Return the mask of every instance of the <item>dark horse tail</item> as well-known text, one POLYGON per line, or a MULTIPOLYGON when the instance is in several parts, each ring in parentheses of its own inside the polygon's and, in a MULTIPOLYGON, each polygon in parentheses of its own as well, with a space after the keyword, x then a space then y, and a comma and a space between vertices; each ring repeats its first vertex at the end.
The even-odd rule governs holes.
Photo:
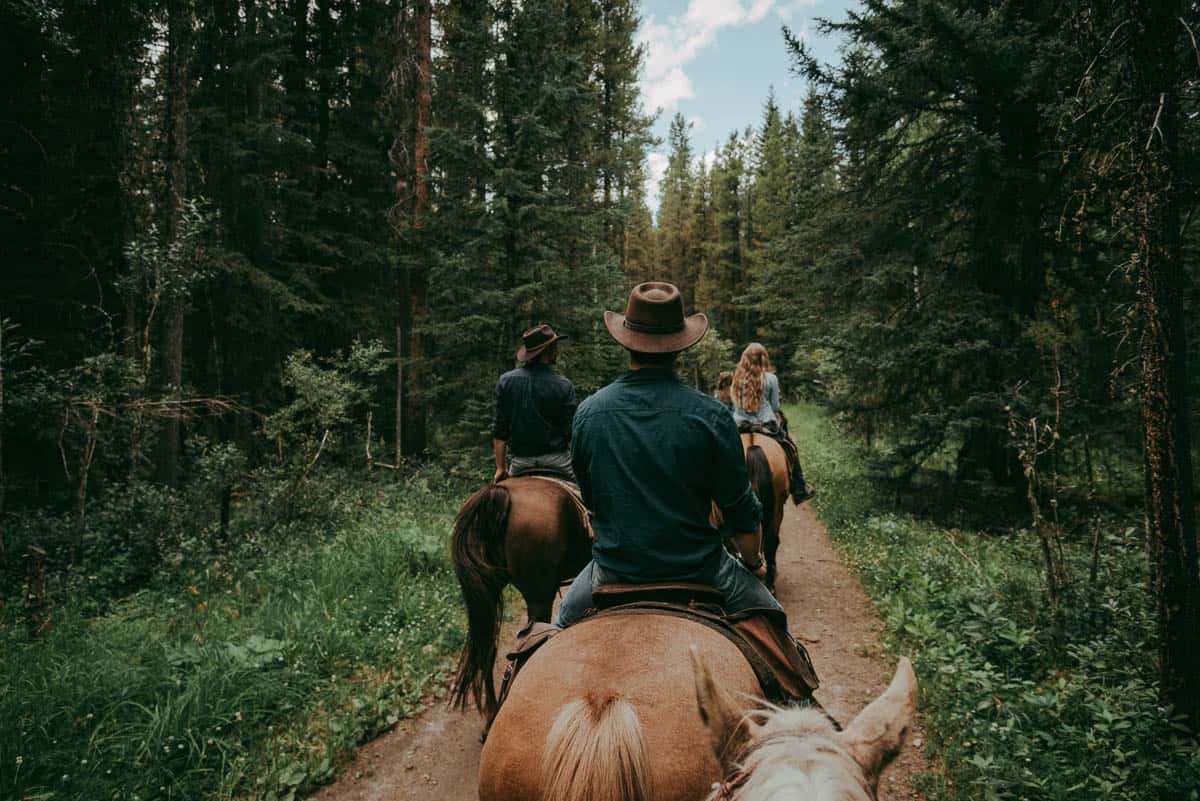
POLYGON ((451 542, 451 557, 467 609, 468 621, 468 638, 460 659, 450 698, 454 706, 462 708, 469 693, 488 721, 495 714, 497 703, 493 672, 503 607, 503 589, 509 581, 504 556, 504 537, 511 505, 510 492, 501 485, 489 485, 476 492, 464 505, 457 516, 451 542))
POLYGON ((776 493, 769 460, 762 448, 756 445, 751 445, 746 452, 745 460, 751 486, 762 504, 762 548, 767 564, 767 573, 763 580, 768 589, 774 592, 776 554, 779 543, 779 533, 775 526, 776 493))
POLYGON ((745 461, 751 486, 763 506, 764 534, 769 514, 773 513, 775 506, 775 492, 770 463, 763 449, 757 445, 751 445, 746 452, 745 461))

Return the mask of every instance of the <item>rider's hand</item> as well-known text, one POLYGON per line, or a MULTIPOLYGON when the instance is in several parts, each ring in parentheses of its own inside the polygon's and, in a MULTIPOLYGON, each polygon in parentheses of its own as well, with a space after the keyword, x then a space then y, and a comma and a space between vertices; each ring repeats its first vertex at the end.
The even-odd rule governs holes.
POLYGON ((761 579, 765 577, 767 573, 767 565, 763 554, 760 551, 756 559, 752 562, 743 556, 742 559, 744 565, 757 577, 761 579))
POLYGON ((507 469, 503 467, 499 467, 494 474, 493 483, 498 483, 509 477, 507 469))

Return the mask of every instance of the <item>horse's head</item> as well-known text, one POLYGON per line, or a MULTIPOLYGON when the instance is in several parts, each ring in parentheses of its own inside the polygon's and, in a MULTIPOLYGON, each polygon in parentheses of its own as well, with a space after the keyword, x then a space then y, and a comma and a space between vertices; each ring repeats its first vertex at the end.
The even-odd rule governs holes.
POLYGON ((712 745, 726 776, 736 776, 713 797, 729 801, 752 801, 777 798, 801 798, 816 801, 874 801, 880 771, 900 749, 915 710, 917 683, 910 661, 902 657, 889 688, 862 711, 844 731, 838 732, 822 712, 812 708, 771 708, 746 711, 730 693, 716 684, 706 663, 693 646, 692 655, 698 710, 710 734, 712 745))

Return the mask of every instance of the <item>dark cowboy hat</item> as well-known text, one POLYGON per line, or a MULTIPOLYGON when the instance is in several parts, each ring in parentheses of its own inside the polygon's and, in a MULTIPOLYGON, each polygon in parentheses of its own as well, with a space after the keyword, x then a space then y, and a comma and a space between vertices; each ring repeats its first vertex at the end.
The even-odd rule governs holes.
POLYGON ((698 313, 685 317, 681 294, 675 285, 664 282, 646 282, 634 287, 629 296, 625 314, 605 311, 605 324, 612 337, 627 350, 644 353, 670 353, 685 350, 698 342, 707 333, 708 321, 704 314, 698 313))
POLYGON ((516 359, 520 361, 527 361, 531 360, 556 341, 567 339, 566 335, 558 335, 550 325, 541 324, 525 331, 522 336, 523 343, 516 353, 516 359))

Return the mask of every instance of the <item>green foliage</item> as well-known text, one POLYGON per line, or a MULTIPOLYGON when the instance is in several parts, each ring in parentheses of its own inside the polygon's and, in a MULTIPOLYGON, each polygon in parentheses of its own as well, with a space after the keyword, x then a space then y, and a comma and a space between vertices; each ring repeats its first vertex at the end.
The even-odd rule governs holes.
POLYGON ((215 216, 204 199, 185 199, 180 202, 179 220, 175 234, 169 242, 164 242, 155 223, 150 223, 142 235, 134 238, 126 245, 125 253, 129 271, 114 282, 117 290, 130 299, 144 299, 151 304, 151 316, 169 303, 189 300, 197 285, 213 274, 208 262, 207 248, 211 246, 215 216))
POLYGON ((338 440, 349 440, 357 426, 365 431, 366 418, 377 379, 389 366, 390 359, 384 346, 378 342, 365 343, 356 341, 348 353, 318 360, 310 351, 296 351, 289 355, 284 365, 282 384, 292 392, 293 400, 263 420, 263 435, 283 453, 285 448, 300 445, 300 452, 310 459, 322 441, 331 434, 338 440))
POLYGON ((690 135, 691 124, 687 122, 681 113, 677 113, 672 120, 668 140, 669 151, 668 162, 660 190, 661 198, 657 216, 658 226, 657 254, 659 259, 656 280, 669 280, 680 288, 686 310, 694 307, 697 272, 699 266, 695 216, 696 172, 690 135))
POLYGON ((708 394, 715 389, 718 375, 721 371, 733 369, 736 364, 737 357, 733 343, 723 338, 713 325, 701 341, 680 355, 677 367, 677 373, 694 387, 708 394))
POLYGON ((55 614, 52 628, 42 640, 28 641, 21 627, 0 627, 6 657, 0 671, 0 796, 19 798, 293 798, 332 776, 359 743, 415 711, 424 695, 441 687, 464 632, 457 618, 458 598, 443 546, 458 488, 428 472, 400 484, 383 483, 343 489, 333 497, 341 530, 329 538, 311 536, 276 547, 265 560, 248 553, 191 566, 162 588, 133 595, 107 613, 90 621, 69 608, 55 614))
POLYGON ((913 659, 921 689, 921 710, 927 721, 927 751, 939 773, 926 778, 930 798, 1062 800, 1196 798, 1200 780, 1200 747, 1170 710, 1160 706, 1155 678, 1153 607, 1144 591, 1140 544, 1118 526, 1103 541, 1097 583, 1085 585, 1090 553, 1086 544, 1067 544, 1068 571, 1077 578, 1057 618, 1044 600, 1036 537, 1020 530, 1003 536, 946 528, 889 510, 884 491, 869 479, 863 454, 847 444, 825 415, 810 405, 787 409, 807 472, 822 487, 815 506, 885 618, 890 646, 913 659))
MULTIPOLYGON (((619 371, 622 356, 598 322, 602 310, 621 306, 626 251, 621 233, 627 219, 639 213, 640 174, 649 124, 638 103, 637 75, 642 55, 634 40, 636 5, 628 0, 583 3, 454 1, 441 5, 438 18, 446 27, 445 48, 434 57, 432 158, 435 163, 433 209, 424 236, 431 245, 429 315, 424 326, 430 344, 425 397, 440 426, 438 447, 458 449, 487 441, 476 436, 499 374, 511 368, 522 330, 544 321, 572 338, 561 354, 563 368, 583 391, 594 390, 619 371)), ((646 218, 637 245, 645 249, 646 218)))

